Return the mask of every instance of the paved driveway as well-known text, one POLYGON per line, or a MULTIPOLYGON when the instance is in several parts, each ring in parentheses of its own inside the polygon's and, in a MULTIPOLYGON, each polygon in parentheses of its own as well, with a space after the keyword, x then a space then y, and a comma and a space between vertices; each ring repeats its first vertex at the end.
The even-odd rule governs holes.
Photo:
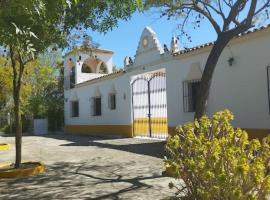
MULTIPOLYGON (((174 192, 168 189, 168 184, 172 179, 162 176, 163 164, 162 159, 164 142, 151 140, 135 139, 122 139, 102 138, 86 136, 56 135, 51 135, 46 137, 28 136, 23 137, 23 160, 27 161, 32 160, 43 161, 47 167, 46 173, 33 177, 14 179, 0 179, 0 199, 70 199, 132 199, 137 200, 141 199, 146 200, 156 199, 161 199, 167 196, 171 196, 174 192)), ((0 152, 0 162, 14 162, 14 145, 11 150, 0 152)), ((14 137, 1 137, 0 143, 8 142, 6 143, 14 144, 14 137)))

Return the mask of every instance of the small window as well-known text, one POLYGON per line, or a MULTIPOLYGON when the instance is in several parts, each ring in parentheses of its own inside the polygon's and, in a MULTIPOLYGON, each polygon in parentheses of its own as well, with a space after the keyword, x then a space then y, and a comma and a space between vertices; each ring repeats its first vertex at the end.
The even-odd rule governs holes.
POLYGON ((74 101, 72 102, 71 103, 71 116, 74 117, 79 117, 79 102, 78 101, 74 101))
POLYGON ((95 116, 101 116, 101 97, 93 97, 92 100, 92 115, 95 116))
POLYGON ((108 105, 109 109, 114 110, 116 109, 116 94, 114 93, 112 93, 108 95, 108 105))
POLYGON ((197 97, 199 90, 200 84, 200 80, 191 80, 183 82, 183 100, 184 112, 195 112, 196 109, 197 97))

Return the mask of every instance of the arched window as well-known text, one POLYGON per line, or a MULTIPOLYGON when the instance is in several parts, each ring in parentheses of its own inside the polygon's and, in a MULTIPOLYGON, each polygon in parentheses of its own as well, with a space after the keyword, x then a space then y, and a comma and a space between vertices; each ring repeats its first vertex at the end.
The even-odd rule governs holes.
POLYGON ((74 88, 75 86, 75 67, 74 65, 71 69, 70 74, 70 88, 74 88))
POLYGON ((107 74, 108 72, 106 64, 103 62, 102 62, 100 66, 99 74, 100 73, 107 74))
POLYGON ((89 66, 85 63, 83 63, 81 70, 82 73, 93 73, 91 67, 89 66))

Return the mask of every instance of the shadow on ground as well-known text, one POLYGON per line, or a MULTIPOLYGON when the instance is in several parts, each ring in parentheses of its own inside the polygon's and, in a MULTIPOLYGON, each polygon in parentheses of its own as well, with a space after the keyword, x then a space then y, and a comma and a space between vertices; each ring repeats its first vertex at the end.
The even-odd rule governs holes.
POLYGON ((101 158, 96 158, 85 163, 68 163, 62 162, 56 163, 48 167, 47 172, 34 177, 16 179, 14 180, 5 179, 0 181, 0 198, 8 200, 11 199, 90 199, 112 199, 116 200, 121 199, 157 199, 153 196, 161 197, 165 187, 167 187, 166 177, 162 177, 161 174, 154 174, 143 168, 133 168, 134 164, 130 161, 120 165, 116 162, 111 161, 107 161, 105 165, 99 164, 101 158), (162 183, 162 185, 158 185, 155 183, 162 183), (133 169, 132 173, 129 172, 133 169))
POLYGON ((113 149, 123 151, 139 154, 144 155, 151 156, 159 158, 164 158, 165 154, 165 141, 155 140, 142 139, 132 138, 118 138, 106 136, 102 137, 102 136, 98 137, 90 136, 86 136, 68 135, 63 134, 59 135, 47 135, 42 137, 52 138, 60 140, 66 140, 70 143, 59 145, 62 146, 93 146, 101 148, 113 149))

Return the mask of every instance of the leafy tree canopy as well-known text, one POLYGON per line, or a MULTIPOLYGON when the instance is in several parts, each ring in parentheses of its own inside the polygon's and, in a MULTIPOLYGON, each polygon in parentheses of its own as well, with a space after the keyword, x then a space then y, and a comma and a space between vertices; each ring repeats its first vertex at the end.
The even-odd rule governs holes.
POLYGON ((61 47, 67 45, 67 38, 72 30, 75 28, 80 29, 84 28, 105 32, 117 24, 117 19, 128 19, 135 10, 137 5, 136 1, 130 1, 126 0, 122 1, 117 1, 109 0, 105 1, 91 0, 92 1, 84 0, 12 0, 0 0, 0 45, 5 46, 12 46, 18 48, 29 57, 29 53, 34 54, 39 53, 52 44, 56 44, 61 47))

